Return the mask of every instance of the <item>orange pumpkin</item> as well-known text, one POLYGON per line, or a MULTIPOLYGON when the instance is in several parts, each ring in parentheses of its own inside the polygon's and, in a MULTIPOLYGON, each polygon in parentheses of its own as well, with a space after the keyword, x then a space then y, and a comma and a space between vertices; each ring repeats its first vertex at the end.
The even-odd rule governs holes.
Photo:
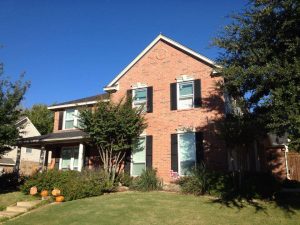
POLYGON ((47 190, 43 190, 41 193, 41 196, 44 197, 48 196, 48 191, 47 190))
POLYGON ((36 195, 38 191, 36 186, 34 186, 30 188, 30 195, 36 195))
POLYGON ((55 188, 56 189, 53 189, 51 193, 52 193, 53 196, 59 196, 61 192, 60 190, 55 188))
POLYGON ((56 198, 56 202, 63 202, 64 200, 64 196, 57 196, 56 198))

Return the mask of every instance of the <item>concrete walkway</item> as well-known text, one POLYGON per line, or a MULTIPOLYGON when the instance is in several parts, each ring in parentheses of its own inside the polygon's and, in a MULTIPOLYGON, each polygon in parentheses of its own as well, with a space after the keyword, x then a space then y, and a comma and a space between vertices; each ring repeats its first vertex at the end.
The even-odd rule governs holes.
POLYGON ((14 217, 20 214, 28 211, 37 205, 42 201, 40 200, 37 200, 33 201, 27 201, 17 202, 17 204, 13 206, 8 206, 5 211, 0 211, 0 218, 9 218, 14 217))

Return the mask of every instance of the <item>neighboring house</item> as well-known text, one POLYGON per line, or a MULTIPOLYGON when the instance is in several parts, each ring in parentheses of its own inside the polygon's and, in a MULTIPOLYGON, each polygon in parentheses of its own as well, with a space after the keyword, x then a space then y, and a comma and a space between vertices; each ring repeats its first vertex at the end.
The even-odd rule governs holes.
MULTIPOLYGON (((17 159, 18 153, 18 147, 14 147, 9 151, 5 154, 4 154, 0 160, 0 171, 11 172, 18 167, 19 167, 20 173, 23 174, 28 175, 38 169, 40 157, 40 149, 38 149, 27 147, 22 147, 19 152, 21 153, 20 158, 20 160, 17 159), (17 162, 20 162, 18 166, 17 162)), ((41 135, 40 134, 39 132, 33 124, 28 117, 22 117, 17 123, 18 128, 20 132, 20 136, 24 138, 41 135)))
MULTIPOLYGON (((133 99, 132 107, 144 107, 145 116, 148 126, 140 138, 140 146, 144 146, 143 150, 137 152, 133 150, 127 154, 127 159, 125 163, 125 170, 133 176, 139 176, 142 170, 148 168, 156 168, 159 176, 166 182, 170 182, 175 177, 187 174, 189 169, 204 161, 207 167, 217 170, 228 170, 231 160, 224 144, 217 135, 214 123, 224 117, 229 107, 225 105, 225 98, 218 90, 216 86, 218 82, 223 82, 222 77, 215 73, 216 65, 213 61, 178 43, 160 34, 119 74, 103 89, 109 94, 104 94, 62 103, 47 107, 55 112, 54 127, 53 133, 36 137, 24 139, 23 146, 43 148, 45 152, 52 151, 52 158, 49 168, 68 169, 80 171, 84 168, 94 168, 99 166, 99 156, 97 150, 90 146, 87 135, 75 127, 81 126, 78 119, 79 107, 84 106, 93 106, 98 101, 118 101, 126 96, 133 99)), ((258 160, 258 153, 253 156, 254 160, 258 160)), ((257 171, 257 165, 252 168, 257 171)))

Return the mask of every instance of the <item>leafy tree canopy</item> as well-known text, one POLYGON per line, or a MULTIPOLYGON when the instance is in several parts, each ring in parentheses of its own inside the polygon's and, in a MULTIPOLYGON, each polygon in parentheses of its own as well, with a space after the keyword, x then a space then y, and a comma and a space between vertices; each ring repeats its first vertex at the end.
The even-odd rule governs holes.
POLYGON ((16 140, 19 136, 19 132, 16 123, 20 118, 22 112, 20 106, 20 104, 24 97, 24 95, 30 84, 26 82, 24 83, 21 79, 15 82, 10 81, 8 78, 4 77, 3 73, 2 66, 0 66, 0 156, 4 154, 6 151, 10 150, 10 146, 14 145, 16 140))
POLYGON ((50 133, 53 131, 53 124, 54 116, 52 111, 48 110, 46 105, 42 104, 34 104, 31 109, 26 109, 24 113, 31 121, 35 126, 41 134, 41 135, 45 134, 50 133))
POLYGON ((133 109, 130 99, 119 103, 105 102, 99 102, 93 110, 87 109, 82 110, 80 114, 80 119, 82 123, 82 128, 89 136, 92 142, 97 146, 101 160, 103 164, 104 170, 110 177, 113 182, 116 176, 119 172, 127 150, 131 148, 133 143, 132 140, 136 140, 146 127, 145 119, 143 118, 141 110, 133 109))
POLYGON ((295 150, 300 150, 300 24, 300 1, 296 0, 250 0, 247 8, 240 13, 232 16, 233 22, 224 28, 226 29, 214 40, 215 45, 225 50, 220 56, 218 61, 223 66, 222 71, 225 81, 224 87, 228 94, 234 98, 243 100, 244 112, 247 119, 251 118, 252 122, 261 125, 262 130, 266 130, 266 132, 274 132, 281 135, 288 131, 291 141, 290 145, 295 150), (246 114, 252 114, 248 117, 246 114))

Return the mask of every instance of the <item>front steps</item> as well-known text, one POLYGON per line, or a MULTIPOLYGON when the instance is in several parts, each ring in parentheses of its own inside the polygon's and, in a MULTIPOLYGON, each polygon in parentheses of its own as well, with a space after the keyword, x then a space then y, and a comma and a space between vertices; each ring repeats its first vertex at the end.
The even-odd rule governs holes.
POLYGON ((8 206, 5 211, 0 211, 0 219, 3 218, 10 218, 18 215, 25 212, 29 211, 29 210, 37 205, 42 201, 40 200, 34 200, 36 201, 32 201, 24 202, 26 201, 20 202, 16 202, 18 203, 14 206, 8 206))

